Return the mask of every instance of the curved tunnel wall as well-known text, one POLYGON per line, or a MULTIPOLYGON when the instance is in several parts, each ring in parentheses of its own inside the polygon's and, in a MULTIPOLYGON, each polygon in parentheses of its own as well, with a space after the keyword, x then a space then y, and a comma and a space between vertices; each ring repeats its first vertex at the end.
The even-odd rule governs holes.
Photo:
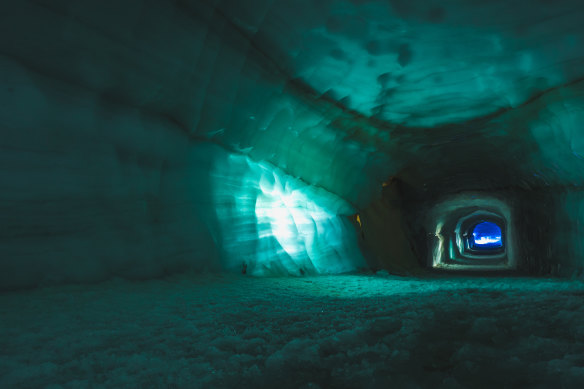
MULTIPOLYGON (((137 0, 128 2, 4 1, 0 8, 1 145, 1 183, 0 286, 4 289, 35 286, 43 283, 96 281, 115 275, 144 278, 190 269, 239 269, 244 265, 257 274, 293 274, 346 271, 368 265, 405 273, 418 268, 428 244, 420 215, 437 201, 463 190, 513 192, 527 199, 516 208, 554 231, 545 233, 518 218, 518 234, 526 238, 545 237, 545 250, 530 249, 528 271, 571 273, 583 266, 579 235, 584 144, 581 140, 583 35, 574 2, 534 7, 521 30, 494 5, 444 3, 440 12, 413 1, 408 7, 400 2, 258 2, 208 1, 145 2, 137 0), (293 233, 292 245, 272 232, 279 222, 260 209, 267 204, 281 204, 293 197, 282 226, 283 235, 293 233), (385 182, 394 176, 404 186, 388 201, 385 182), (540 196, 554 206, 552 214, 536 210, 540 196), (557 26, 545 44, 537 37, 557 26), (550 26, 537 22, 548 13, 550 26), (457 40, 462 31, 473 40, 457 40), (359 228, 352 215, 363 215, 359 228), (391 240, 379 231, 390 231, 391 240)), ((504 6, 520 8, 518 1, 504 6)))
MULTIPOLYGON (((295 180, 290 173, 316 185, 311 192, 327 193, 320 202, 333 215, 354 213, 353 203, 363 203, 369 195, 367 177, 357 173, 378 161, 367 159, 369 153, 329 127, 331 119, 317 109, 283 92, 289 80, 256 50, 211 5, 195 2, 189 5, 162 2, 148 5, 138 2, 119 4, 96 3, 4 2, 2 16, 3 35, 2 50, 2 138, 3 178, 2 287, 7 288, 33 286, 39 283, 96 281, 113 275, 152 277, 179 270, 235 268, 226 255, 235 253, 249 258, 259 251, 276 256, 282 249, 277 241, 271 247, 259 248, 255 209, 241 209, 229 215, 229 208, 245 197, 257 196, 260 176, 252 171, 253 160, 265 161, 266 166, 283 166, 284 186, 295 180), (344 194, 345 201, 325 189, 344 194)), ((346 258, 331 269, 350 269, 340 241, 333 253, 318 253, 318 257, 346 258)), ((348 231, 345 222, 337 221, 336 240, 348 231)), ((353 263, 361 262, 348 237, 347 242, 353 263)))

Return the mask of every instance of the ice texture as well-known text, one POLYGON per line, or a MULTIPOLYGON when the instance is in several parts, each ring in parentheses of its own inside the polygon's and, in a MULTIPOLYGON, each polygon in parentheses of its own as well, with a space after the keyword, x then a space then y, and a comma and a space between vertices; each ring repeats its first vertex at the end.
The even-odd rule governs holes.
POLYGON ((357 232, 348 217, 357 211, 349 203, 335 195, 290 176, 270 164, 254 162, 248 156, 226 153, 218 154, 214 167, 210 174, 212 196, 219 226, 220 244, 225 253, 224 262, 227 269, 244 271, 254 275, 294 275, 340 273, 362 268, 365 264, 357 244, 357 232))
POLYGON ((216 388, 234 387, 351 388, 584 387, 583 273, 584 173, 584 31, 582 1, 466 0, 180 0, 2 0, 0 10, 0 388, 143 387, 216 388), (566 279, 440 277, 421 268, 440 232, 423 224, 434 206, 472 192, 477 207, 488 208, 484 199, 493 196, 506 204, 507 245, 521 275, 566 275, 566 279))
POLYGON ((584 351, 584 307, 581 302, 584 286, 581 281, 523 278, 454 278, 432 279, 399 278, 385 275, 257 278, 238 275, 200 274, 137 282, 114 280, 96 285, 66 286, 39 289, 25 293, 5 293, 0 296, 0 387, 124 387, 234 388, 247 387, 282 388, 381 388, 556 387, 575 388, 584 386, 582 359, 584 351))
MULTIPOLYGON (((358 268, 364 260, 356 250, 355 234, 346 216, 378 202, 387 182, 402 182, 390 214, 395 215, 386 231, 398 231, 390 249, 380 243, 386 263, 402 261, 403 269, 424 255, 427 234, 417 216, 445 197, 466 190, 500 190, 519 211, 518 220, 526 220, 543 198, 552 218, 539 213, 534 224, 555 232, 542 243, 543 232, 519 231, 524 240, 522 259, 537 257, 538 269, 565 269, 565 274, 578 274, 583 268, 584 252, 578 248, 580 212, 577 198, 584 183, 583 143, 581 133, 584 49, 580 1, 544 2, 529 8, 520 0, 490 2, 450 0, 437 4, 424 1, 317 1, 304 0, 200 1, 33 1, 7 0, 0 3, 0 120, 3 129, 0 139, 0 289, 16 289, 56 283, 95 282, 114 276, 145 279, 182 271, 210 269, 248 270, 251 274, 291 274, 335 272, 358 268)), ((383 240, 383 234, 362 234, 361 241, 383 240)))

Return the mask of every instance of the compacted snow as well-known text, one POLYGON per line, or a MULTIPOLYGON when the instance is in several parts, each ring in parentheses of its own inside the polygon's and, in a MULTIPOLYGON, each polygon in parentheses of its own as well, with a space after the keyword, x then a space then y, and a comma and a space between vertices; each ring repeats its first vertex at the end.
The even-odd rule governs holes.
POLYGON ((115 280, 93 285, 53 287, 0 294, 0 388, 77 387, 294 388, 539 387, 569 388, 584 387, 584 284, 580 281, 516 278, 467 278, 441 277, 430 279, 399 278, 386 275, 353 275, 288 278, 257 278, 240 275, 207 274, 172 277, 161 280, 135 282, 115 280))

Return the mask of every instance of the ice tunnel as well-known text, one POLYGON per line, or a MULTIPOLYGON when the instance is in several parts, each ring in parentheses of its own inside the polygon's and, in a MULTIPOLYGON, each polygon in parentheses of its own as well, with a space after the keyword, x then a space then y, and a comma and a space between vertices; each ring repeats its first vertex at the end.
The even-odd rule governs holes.
POLYGON ((152 387, 197 388, 566 387, 584 387, 584 303, 584 11, 580 0, 244 0, 2 0, 0 12, 0 388, 152 387))

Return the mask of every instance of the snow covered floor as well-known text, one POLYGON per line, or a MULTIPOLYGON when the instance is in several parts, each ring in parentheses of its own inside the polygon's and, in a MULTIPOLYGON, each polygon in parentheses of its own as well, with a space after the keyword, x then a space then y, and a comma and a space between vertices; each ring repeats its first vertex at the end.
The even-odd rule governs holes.
POLYGON ((0 295, 0 388, 75 387, 296 388, 534 387, 573 388, 584 387, 584 283, 577 281, 516 278, 472 278, 406 279, 383 276, 346 275, 309 278, 255 278, 239 275, 208 274, 171 277, 163 280, 135 282, 116 280, 89 286, 64 286, 0 295))

